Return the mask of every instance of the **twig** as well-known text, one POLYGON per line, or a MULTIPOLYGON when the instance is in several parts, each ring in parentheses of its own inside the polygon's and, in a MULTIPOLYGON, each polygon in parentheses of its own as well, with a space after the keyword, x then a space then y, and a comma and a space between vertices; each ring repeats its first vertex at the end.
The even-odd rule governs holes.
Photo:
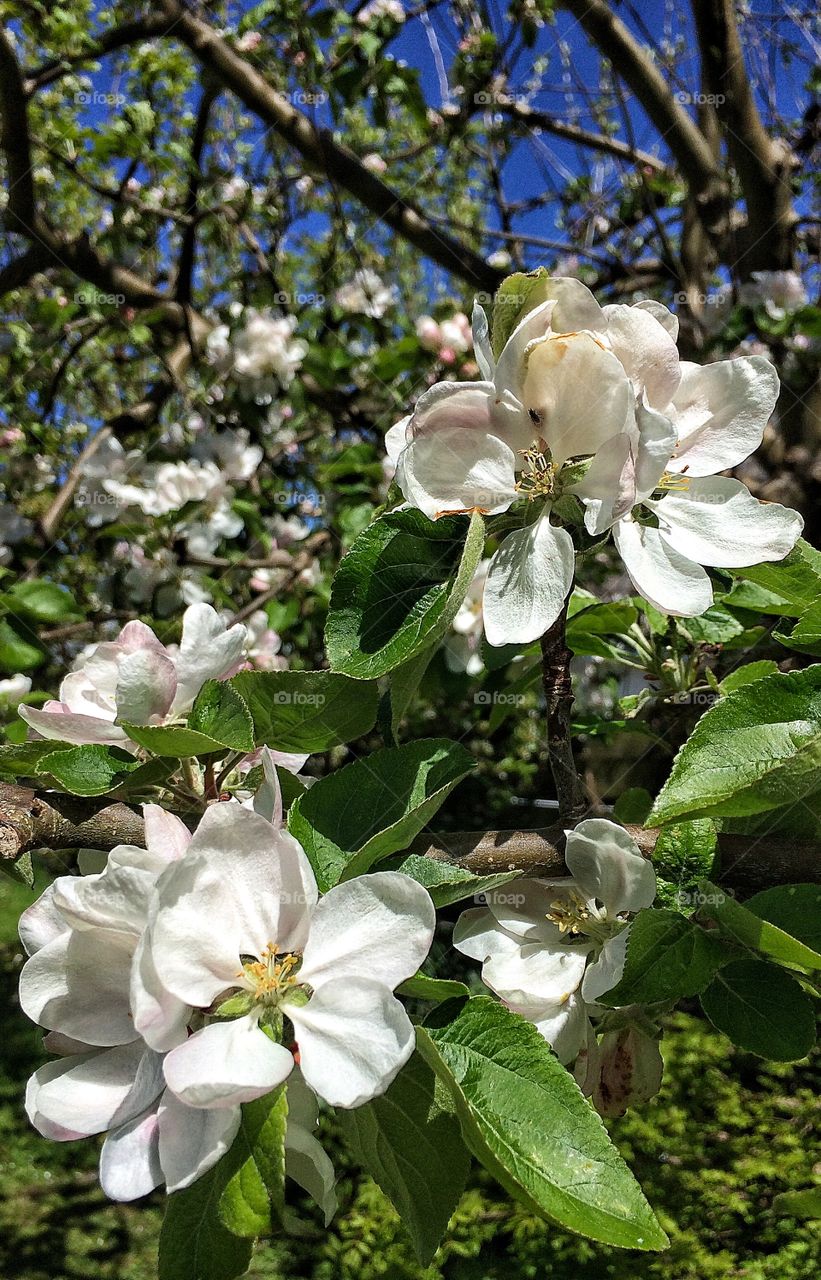
POLYGON ((546 702, 547 735, 548 757, 556 789, 561 820, 572 825, 583 817, 589 808, 589 802, 576 769, 572 746, 571 719, 573 696, 570 669, 571 654, 566 644, 567 602, 558 618, 541 639, 542 667, 542 679, 546 702))

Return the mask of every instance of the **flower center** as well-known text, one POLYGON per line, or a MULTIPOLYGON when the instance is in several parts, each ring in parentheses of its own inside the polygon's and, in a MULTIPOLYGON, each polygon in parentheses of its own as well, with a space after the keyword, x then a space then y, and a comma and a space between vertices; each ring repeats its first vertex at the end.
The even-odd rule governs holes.
POLYGON ((275 944, 269 942, 259 959, 245 959, 242 968, 237 976, 242 987, 252 995, 254 1001, 268 1005, 279 1005, 287 995, 294 993, 298 986, 298 973, 302 960, 300 953, 285 952, 281 954, 275 944))
POLYGON ((515 487, 530 500, 553 496, 555 488, 555 479, 558 468, 550 459, 550 451, 545 440, 539 436, 530 449, 520 451, 525 463, 522 476, 515 487))
POLYGON ((622 928, 623 922, 619 920, 608 920, 605 910, 597 906, 595 902, 584 898, 577 890, 568 890, 564 896, 558 898, 551 904, 546 918, 557 927, 562 935, 567 935, 567 942, 573 942, 588 938, 600 946, 622 928))
POLYGON ((669 492, 685 492, 688 490, 690 481, 688 476, 681 473, 672 473, 665 471, 662 476, 657 485, 658 489, 669 492))

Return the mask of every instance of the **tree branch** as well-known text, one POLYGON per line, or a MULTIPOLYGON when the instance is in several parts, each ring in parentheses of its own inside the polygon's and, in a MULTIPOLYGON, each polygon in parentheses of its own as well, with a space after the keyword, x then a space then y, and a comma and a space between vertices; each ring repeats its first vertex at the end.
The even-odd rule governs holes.
POLYGON ((589 148, 650 169, 658 173, 665 173, 669 167, 659 157, 614 137, 598 133, 558 120, 547 112, 532 107, 527 103, 513 99, 509 101, 498 95, 493 104, 514 120, 531 129, 545 131, 583 147, 589 148))
POLYGON ((567 600, 558 618, 541 639, 542 667, 542 680, 546 702, 547 738, 548 757, 558 799, 560 819, 563 823, 575 824, 589 811, 589 801, 577 772, 572 745, 571 712, 574 699, 570 671, 571 654, 566 645, 567 600))
MULTIPOLYGON (((38 793, 28 787, 0 784, 0 858, 10 860, 35 849, 93 848, 107 850, 124 843, 143 846, 145 829, 140 812, 124 803, 70 796, 55 792, 38 793)), ((515 870, 527 875, 552 876, 569 874, 563 857, 564 835, 562 824, 535 830, 509 830, 482 832, 420 833, 406 852, 462 867, 479 876, 515 870)), ((769 843, 754 837, 719 835, 722 868, 718 882, 743 896, 784 883, 821 883, 817 846, 779 839, 769 843)), ((645 856, 651 859, 659 832, 629 824, 625 827, 645 856)))
POLYGON ((479 289, 493 293, 504 275, 489 267, 483 258, 443 232, 437 231, 421 211, 364 166, 353 152, 336 141, 331 130, 314 125, 305 114, 298 110, 206 23, 197 18, 177 0, 158 0, 168 23, 167 35, 182 41, 204 65, 253 112, 300 154, 314 168, 338 184, 402 237, 439 265, 479 289))

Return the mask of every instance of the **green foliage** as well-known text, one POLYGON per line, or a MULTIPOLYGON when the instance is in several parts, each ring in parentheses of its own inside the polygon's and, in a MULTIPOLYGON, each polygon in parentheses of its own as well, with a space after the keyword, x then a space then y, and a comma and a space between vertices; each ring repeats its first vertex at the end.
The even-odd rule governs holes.
POLYGON ((607 1136, 604 1126, 535 1028, 487 997, 441 1005, 418 1032, 418 1049, 451 1093, 468 1148, 504 1187, 531 1209, 585 1235, 618 1246, 652 1250, 665 1247, 667 1240, 633 1177, 607 1136))
POLYGON ((704 903, 702 914, 715 922, 723 933, 747 946, 783 964, 804 968, 811 972, 821 969, 821 954, 805 941, 808 936, 817 941, 819 929, 817 911, 821 890, 811 885, 788 886, 766 891, 742 905, 707 880, 700 885, 704 903))
POLYGON ((600 998, 603 1004, 614 1006, 663 1002, 696 995, 705 989, 718 969, 732 957, 732 950, 694 923, 672 910, 648 909, 638 913, 630 928, 623 976, 615 987, 600 998))
POLYGON ((484 525, 481 517, 449 517, 433 522, 416 510, 409 509, 379 517, 362 533, 340 565, 334 579, 325 636, 331 668, 361 679, 373 679, 412 659, 442 637, 464 599, 484 545, 484 525))
POLYGON ((426 1265, 434 1255, 463 1190, 471 1163, 460 1133, 460 1127, 446 1093, 437 1089, 435 1075, 420 1056, 415 1053, 385 1094, 353 1111, 341 1112, 338 1118, 342 1133, 362 1167, 366 1169, 397 1209, 409 1234, 420 1263, 426 1265))
POLYGON ((321 780, 294 801, 289 814, 289 830, 300 841, 308 856, 322 892, 340 881, 362 873, 380 860, 406 847, 437 811, 457 783, 475 766, 470 754, 458 744, 432 738, 371 753, 366 760, 355 761, 321 780))
POLYGON ((341 743, 353 741, 368 732, 376 721, 378 694, 376 684, 350 680, 344 675, 323 671, 277 671, 273 672, 241 672, 230 681, 248 707, 253 720, 256 746, 268 745, 282 751, 308 753, 326 750, 341 743))
POLYGON ((714 1026, 741 1048, 758 1055, 780 1061, 795 1061, 805 1056, 815 1044, 815 1015, 812 1002, 788 973, 774 965, 760 960, 736 960, 721 969, 700 997, 702 1007, 714 1026))

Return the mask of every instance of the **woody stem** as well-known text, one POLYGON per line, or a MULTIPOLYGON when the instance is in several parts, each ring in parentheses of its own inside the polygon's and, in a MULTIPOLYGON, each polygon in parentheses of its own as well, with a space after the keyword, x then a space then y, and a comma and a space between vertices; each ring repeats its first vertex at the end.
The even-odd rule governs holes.
POLYGON ((542 667, 542 679, 546 702, 548 758, 557 794, 560 822, 574 824, 584 817, 590 807, 582 781, 577 772, 572 746, 571 715, 573 696, 570 669, 571 654, 566 644, 567 600, 561 613, 541 639, 542 667))

